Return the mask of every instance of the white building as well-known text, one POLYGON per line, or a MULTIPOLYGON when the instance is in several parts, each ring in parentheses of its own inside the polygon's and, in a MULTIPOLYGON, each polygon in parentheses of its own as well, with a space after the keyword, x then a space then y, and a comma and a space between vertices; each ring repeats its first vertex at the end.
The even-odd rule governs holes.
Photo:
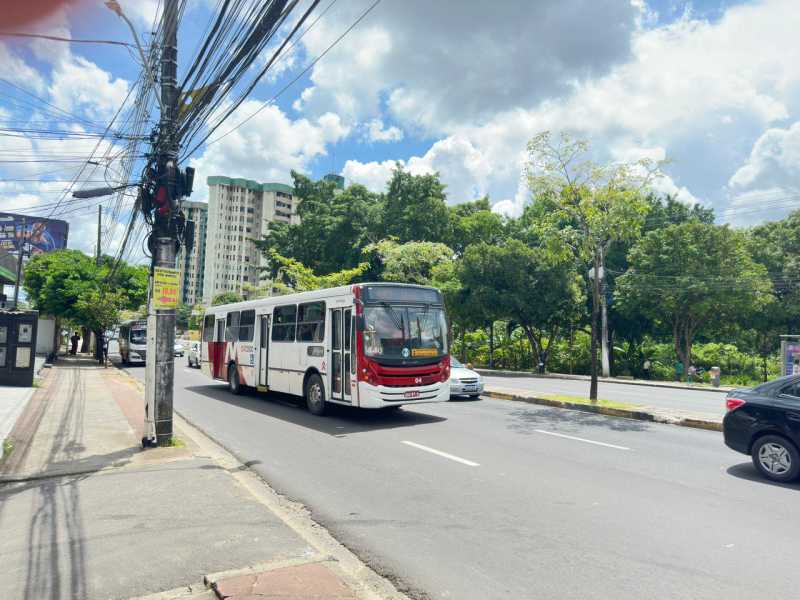
POLYGON ((203 202, 183 201, 181 205, 187 221, 194 221, 194 244, 192 250, 188 253, 183 252, 183 248, 178 254, 177 260, 180 273, 180 302, 191 306, 201 302, 203 297, 203 288, 205 261, 208 204, 203 202))
POLYGON ((269 223, 275 221, 290 223, 299 223, 293 187, 278 183, 260 183, 247 179, 210 176, 207 181, 209 188, 208 214, 205 251, 205 264, 203 284, 203 302, 208 305, 216 294, 230 291, 241 293, 246 284, 257 286, 264 278, 260 269, 267 266, 264 258, 254 243, 268 233, 269 223))

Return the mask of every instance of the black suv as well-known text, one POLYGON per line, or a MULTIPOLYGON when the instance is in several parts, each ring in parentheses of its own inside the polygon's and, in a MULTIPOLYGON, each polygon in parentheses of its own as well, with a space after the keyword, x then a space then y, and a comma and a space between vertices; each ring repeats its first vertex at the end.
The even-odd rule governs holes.
POLYGON ((794 375, 780 378, 751 389, 734 390, 727 395, 726 404, 728 411, 723 421, 724 440, 727 446, 739 452, 750 455, 756 468, 763 476, 774 481, 787 482, 794 480, 800 473, 800 376, 794 375))

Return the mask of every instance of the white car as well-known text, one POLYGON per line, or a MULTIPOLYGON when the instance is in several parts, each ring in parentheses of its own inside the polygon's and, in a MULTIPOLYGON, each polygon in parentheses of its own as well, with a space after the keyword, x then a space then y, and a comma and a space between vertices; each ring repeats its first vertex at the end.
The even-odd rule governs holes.
POLYGON ((451 396, 468 396, 472 398, 477 398, 483 393, 484 383, 481 375, 465 366, 454 357, 450 357, 451 366, 450 385, 451 396))
POLYGON ((179 357, 183 357, 185 352, 185 348, 184 347, 181 343, 176 341, 174 344, 174 356, 179 357))
POLYGON ((200 342, 196 341, 189 342, 189 349, 187 355, 187 362, 189 367, 200 368, 200 342))

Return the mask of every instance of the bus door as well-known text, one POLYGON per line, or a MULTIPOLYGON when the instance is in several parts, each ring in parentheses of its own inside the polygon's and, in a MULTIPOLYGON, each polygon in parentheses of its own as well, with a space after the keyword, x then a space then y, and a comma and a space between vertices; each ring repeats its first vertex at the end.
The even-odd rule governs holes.
POLYGON ((352 396, 350 387, 351 375, 350 377, 351 356, 350 329, 351 309, 331 308, 331 323, 332 331, 329 350, 330 356, 329 383, 333 399, 352 402, 352 396))
POLYGON ((226 323, 224 315, 222 318, 218 318, 216 322, 216 330, 214 339, 213 350, 209 350, 209 359, 211 362, 211 373, 213 378, 218 379, 227 379, 225 360, 225 327, 226 323))
POLYGON ((268 367, 270 326, 270 315, 259 315, 259 322, 258 360, 258 381, 257 385, 259 389, 263 388, 266 392, 268 384, 268 367))

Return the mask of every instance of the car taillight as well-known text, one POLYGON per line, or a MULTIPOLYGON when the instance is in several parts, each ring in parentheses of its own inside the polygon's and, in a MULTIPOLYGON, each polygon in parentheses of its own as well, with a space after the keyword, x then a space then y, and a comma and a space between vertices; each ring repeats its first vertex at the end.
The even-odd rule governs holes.
POLYGON ((745 400, 740 399, 731 397, 732 398, 726 398, 726 407, 729 412, 734 410, 740 407, 746 403, 745 400))

